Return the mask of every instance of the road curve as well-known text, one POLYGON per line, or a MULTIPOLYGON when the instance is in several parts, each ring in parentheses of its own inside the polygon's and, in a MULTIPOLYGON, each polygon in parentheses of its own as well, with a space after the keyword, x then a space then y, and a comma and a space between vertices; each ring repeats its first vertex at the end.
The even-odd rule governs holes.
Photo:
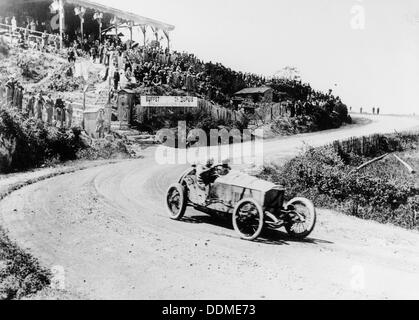
MULTIPOLYGON (((144 159, 123 161, 119 163, 90 169, 58 177, 23 188, 0 202, 1 223, 9 232, 10 237, 37 257, 43 265, 52 268, 58 266, 64 271, 66 289, 78 296, 95 299, 292 299, 419 298, 419 233, 357 219, 326 210, 319 210, 319 221, 314 233, 306 242, 294 242, 283 233, 268 233, 255 243, 239 240, 228 222, 209 217, 190 209, 182 223, 168 220, 164 206, 164 196, 168 185, 176 180, 186 165, 157 165, 154 158, 155 148, 146 149, 144 159)), ((382 116, 371 118, 372 122, 363 126, 356 125, 335 130, 295 136, 264 142, 265 159, 287 158, 297 153, 304 143, 315 146, 352 136, 405 130, 419 127, 419 118, 382 116)))

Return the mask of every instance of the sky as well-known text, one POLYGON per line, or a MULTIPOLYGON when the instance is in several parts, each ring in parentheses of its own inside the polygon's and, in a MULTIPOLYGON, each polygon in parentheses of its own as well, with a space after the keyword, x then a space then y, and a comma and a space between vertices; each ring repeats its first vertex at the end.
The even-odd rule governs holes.
POLYGON ((93 0, 101 3, 175 25, 176 29, 172 33, 172 45, 174 49, 194 53, 200 58, 206 61, 220 62, 236 70, 270 76, 286 66, 293 66, 299 69, 303 80, 310 83, 315 89, 324 90, 330 89, 355 111, 362 107, 366 110, 380 107, 383 113, 419 113, 419 1, 415 0, 223 0, 118 0, 93 0))

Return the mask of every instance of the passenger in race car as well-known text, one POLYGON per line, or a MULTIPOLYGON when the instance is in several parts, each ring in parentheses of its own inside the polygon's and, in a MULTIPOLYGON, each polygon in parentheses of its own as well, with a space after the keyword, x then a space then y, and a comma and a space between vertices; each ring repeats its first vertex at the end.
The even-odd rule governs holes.
POLYGON ((220 166, 214 166, 214 159, 209 159, 205 166, 198 166, 196 176, 197 174, 197 182, 199 187, 203 190, 207 190, 208 186, 215 182, 218 177, 226 175, 231 171, 231 167, 229 166, 230 160, 224 160, 220 166))

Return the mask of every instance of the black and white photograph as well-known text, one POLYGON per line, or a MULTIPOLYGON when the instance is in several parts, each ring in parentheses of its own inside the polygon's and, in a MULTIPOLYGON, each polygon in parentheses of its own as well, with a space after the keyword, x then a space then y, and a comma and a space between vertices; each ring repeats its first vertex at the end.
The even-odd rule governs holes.
POLYGON ((160 301, 152 319, 256 318, 264 310, 258 303, 278 301, 419 300, 419 2, 415 0, 88 0, 0 0, 0 300, 102 300, 160 301))

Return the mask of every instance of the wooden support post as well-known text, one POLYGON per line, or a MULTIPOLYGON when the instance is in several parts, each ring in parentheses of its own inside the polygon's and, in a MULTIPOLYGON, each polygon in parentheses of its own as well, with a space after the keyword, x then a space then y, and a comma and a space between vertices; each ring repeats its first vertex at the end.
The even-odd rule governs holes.
POLYGON ((99 43, 102 43, 102 34, 101 36, 102 30, 102 19, 100 19, 99 22, 99 43))
POLYGON ((354 170, 353 173, 355 170, 355 172, 360 170, 370 165, 383 159, 389 155, 388 153, 386 154, 385 154, 381 156, 367 162, 363 164, 354 170))
POLYGON ((63 50, 63 40, 64 24, 65 18, 64 13, 65 15, 63 0, 59 0, 59 24, 60 42, 60 50, 63 50))
POLYGON ((408 170, 410 174, 414 174, 415 172, 415 170, 407 163, 401 159, 401 158, 394 154, 394 157, 408 170))
POLYGON ((82 17, 80 17, 80 21, 81 33, 81 40, 83 43, 84 39, 84 29, 83 31, 84 18, 82 17))
POLYGON ((133 37, 132 30, 134 25, 133 21, 129 21, 129 25, 130 37, 130 44, 129 48, 133 47, 132 46, 132 41, 133 37))

